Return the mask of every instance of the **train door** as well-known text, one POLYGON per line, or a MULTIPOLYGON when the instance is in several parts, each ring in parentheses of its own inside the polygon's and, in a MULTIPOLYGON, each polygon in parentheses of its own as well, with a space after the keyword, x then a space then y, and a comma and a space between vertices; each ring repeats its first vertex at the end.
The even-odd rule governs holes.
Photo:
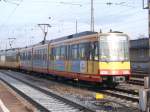
POLYGON ((70 66, 71 72, 81 73, 80 72, 80 66, 79 53, 79 44, 73 44, 72 46, 71 44, 71 49, 70 62, 70 66))
POLYGON ((87 73, 88 68, 87 70, 87 64, 88 62, 86 56, 86 46, 89 44, 85 43, 80 43, 79 46, 79 51, 80 65, 80 72, 83 73, 87 73))
POLYGON ((87 52, 88 55, 88 74, 97 74, 98 72, 98 42, 90 42, 88 46, 88 51, 87 49, 88 53, 87 52))
POLYGON ((55 52, 55 48, 54 48, 50 46, 49 47, 49 63, 48 61, 49 68, 48 66, 49 71, 54 70, 54 62, 55 52))
POLYGON ((94 64, 93 68, 94 66, 93 71, 94 69, 93 74, 98 74, 99 70, 99 51, 98 47, 99 49, 98 42, 99 41, 95 41, 94 44, 94 53, 93 56, 94 64))
POLYGON ((88 56, 87 54, 88 58, 87 56, 88 62, 88 74, 93 74, 94 70, 94 65, 93 56, 94 50, 94 46, 92 42, 90 42, 87 47, 88 48, 87 51, 88 56))

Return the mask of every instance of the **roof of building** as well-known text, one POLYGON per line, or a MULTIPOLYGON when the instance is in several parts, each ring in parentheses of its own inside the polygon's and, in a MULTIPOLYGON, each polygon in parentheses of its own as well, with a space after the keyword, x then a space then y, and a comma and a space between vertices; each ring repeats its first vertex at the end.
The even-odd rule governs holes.
POLYGON ((137 49, 141 48, 145 49, 149 48, 149 38, 139 38, 141 39, 131 40, 130 41, 130 48, 133 49, 137 49))

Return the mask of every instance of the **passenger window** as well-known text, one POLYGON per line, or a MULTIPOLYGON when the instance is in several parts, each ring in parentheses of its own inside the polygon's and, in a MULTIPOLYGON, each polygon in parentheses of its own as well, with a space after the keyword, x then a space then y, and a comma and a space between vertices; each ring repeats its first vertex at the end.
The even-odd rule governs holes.
POLYGON ((71 56, 73 60, 78 60, 79 59, 79 55, 78 57, 79 51, 78 44, 76 45, 72 45, 71 48, 71 56))
POLYGON ((61 50, 60 59, 63 60, 65 59, 66 49, 65 50, 66 47, 65 46, 61 46, 60 48, 61 50))
POLYGON ((98 60, 99 55, 98 57, 99 53, 98 55, 98 42, 89 42, 91 43, 87 43, 86 48, 86 55, 88 60, 98 60))
POLYGON ((81 60, 85 60, 86 58, 85 54, 86 56, 86 49, 85 51, 86 47, 86 44, 85 43, 81 43, 79 46, 79 56, 81 60))
POLYGON ((60 59, 60 47, 57 47, 56 50, 56 55, 55 59, 58 60, 60 59))
POLYGON ((94 60, 98 61, 99 59, 99 55, 98 46, 98 42, 94 42, 94 60))
POLYGON ((55 48, 51 48, 50 53, 50 59, 53 60, 54 60, 55 56, 55 48))

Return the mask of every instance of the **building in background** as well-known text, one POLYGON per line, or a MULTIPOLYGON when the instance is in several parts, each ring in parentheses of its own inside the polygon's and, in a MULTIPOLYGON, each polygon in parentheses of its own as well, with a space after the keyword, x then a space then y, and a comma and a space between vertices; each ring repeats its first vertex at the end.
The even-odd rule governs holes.
POLYGON ((148 67, 149 57, 148 53, 149 47, 149 39, 147 38, 139 38, 141 39, 131 40, 130 41, 130 52, 131 66, 133 71, 139 69, 137 70, 141 70, 145 72, 148 72, 148 67))

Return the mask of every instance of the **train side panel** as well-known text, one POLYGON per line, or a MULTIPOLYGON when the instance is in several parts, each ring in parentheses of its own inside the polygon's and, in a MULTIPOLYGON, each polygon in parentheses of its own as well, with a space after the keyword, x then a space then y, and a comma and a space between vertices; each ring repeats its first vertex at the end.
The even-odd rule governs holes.
POLYGON ((24 48, 20 50, 20 69, 27 70, 28 71, 32 71, 32 54, 33 50, 32 52, 32 47, 28 47, 30 48, 24 48))
POLYGON ((51 43, 49 46, 49 57, 50 61, 49 62, 49 74, 54 74, 56 75, 74 79, 88 81, 97 82, 101 82, 101 80, 100 76, 98 76, 98 54, 98 46, 96 46, 98 42, 97 41, 97 35, 89 35, 91 36, 86 36, 80 39, 79 38, 71 40, 64 42, 63 41, 56 43, 51 43), (94 46, 96 47, 93 47, 94 46))
POLYGON ((32 68, 33 66, 33 71, 44 73, 48 73, 48 67, 47 69, 48 65, 48 44, 44 44, 46 45, 41 45, 33 47, 33 62, 32 60, 33 65, 32 68))
POLYGON ((19 69, 20 64, 19 61, 19 49, 17 48, 13 49, 9 49, 2 52, 1 51, 0 58, 0 65, 2 68, 19 69))

